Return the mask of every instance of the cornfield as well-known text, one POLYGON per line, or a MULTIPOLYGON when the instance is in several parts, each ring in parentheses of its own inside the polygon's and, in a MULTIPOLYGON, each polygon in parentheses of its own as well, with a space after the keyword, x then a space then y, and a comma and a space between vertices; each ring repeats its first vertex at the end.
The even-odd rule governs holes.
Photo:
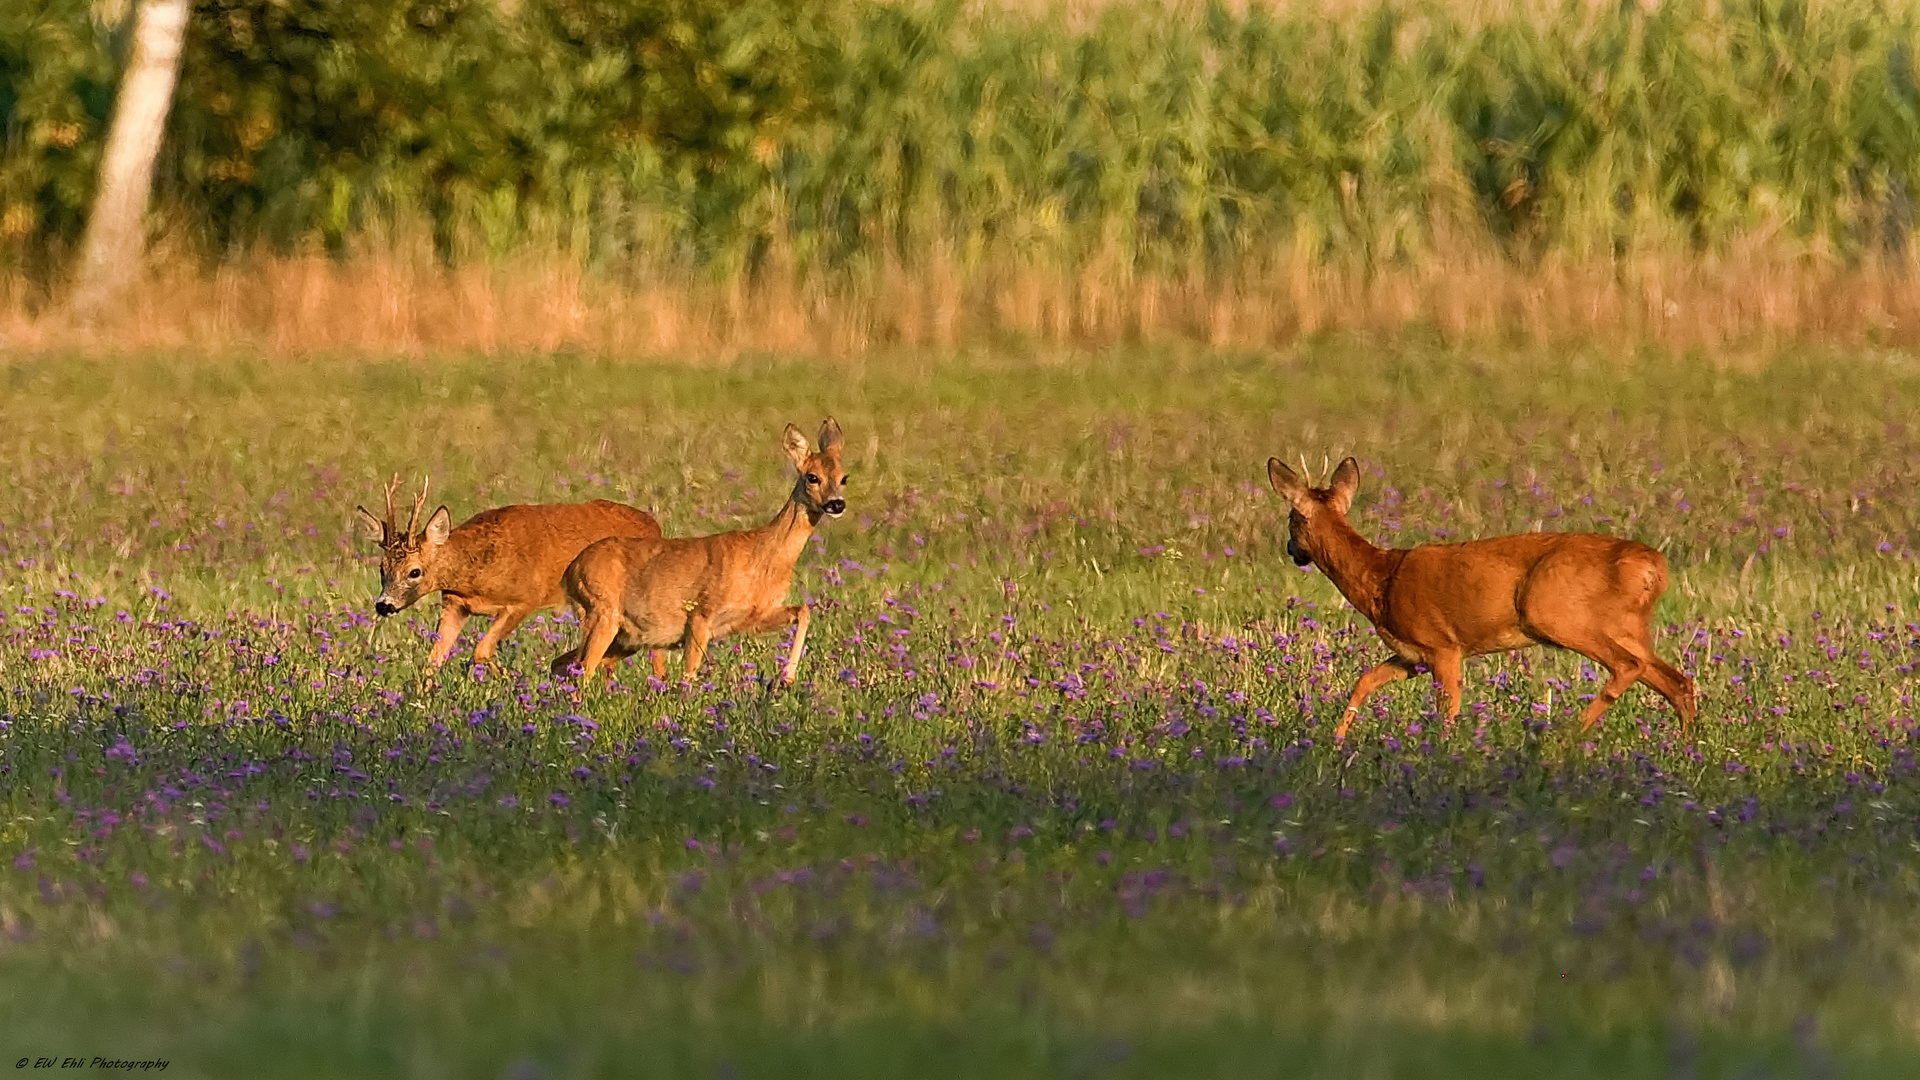
MULTIPOLYGON (((1774 0, 1491 6, 1391 2, 1359 8, 833 2, 721 5, 695 0, 469 0, 394 6, 355 0, 201 0, 161 170, 158 274, 137 324, 154 342, 233 334, 352 345, 538 346, 571 339, 617 348, 938 342, 1007 329, 1058 339, 1200 335, 1217 343, 1268 342, 1337 325, 1430 322, 1448 331, 1641 332, 1681 341, 1780 333, 1905 342, 1920 312, 1909 285, 1920 136, 1912 6, 1774 0)), ((113 83, 116 39, 80 0, 33 0, 0 14, 0 239, 9 337, 54 340, 62 333, 44 316, 84 213, 113 83)))

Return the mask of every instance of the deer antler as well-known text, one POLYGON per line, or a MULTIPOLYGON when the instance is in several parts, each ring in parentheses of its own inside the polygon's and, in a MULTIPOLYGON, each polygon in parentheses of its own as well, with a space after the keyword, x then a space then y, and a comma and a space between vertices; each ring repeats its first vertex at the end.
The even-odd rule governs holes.
POLYGON ((400 480, 399 475, 395 473, 386 488, 385 495, 385 517, 383 523, 385 533, 384 540, 391 541, 396 531, 396 523, 395 498, 400 480))
POLYGON ((420 514, 427 500, 430 483, 430 476, 424 476, 422 487, 415 500, 405 535, 410 538, 414 536, 420 514))

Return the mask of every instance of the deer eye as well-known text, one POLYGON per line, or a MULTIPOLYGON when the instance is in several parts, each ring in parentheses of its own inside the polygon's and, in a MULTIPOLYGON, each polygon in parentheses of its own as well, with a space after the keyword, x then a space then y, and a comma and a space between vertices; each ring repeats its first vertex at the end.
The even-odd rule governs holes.
POLYGON ((419 579, 423 574, 423 569, 418 567, 411 569, 408 575, 410 579, 419 579))
POLYGON ((850 475, 843 475, 840 479, 841 485, 844 486, 850 482, 850 475))
POLYGON ((818 475, 813 473, 807 473, 804 478, 808 484, 816 484, 820 483, 820 479, 818 475))

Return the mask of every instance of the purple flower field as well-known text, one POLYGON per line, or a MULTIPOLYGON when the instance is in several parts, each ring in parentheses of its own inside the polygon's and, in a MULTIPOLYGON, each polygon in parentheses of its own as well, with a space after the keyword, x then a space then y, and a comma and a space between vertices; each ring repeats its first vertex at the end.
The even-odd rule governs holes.
POLYGON ((829 368, 766 360, 715 370, 567 362, 12 361, 0 421, 0 858, 0 1053, 167 1058, 170 1074, 573 1076, 684 1075, 1908 1076, 1920 1063, 1920 956, 1909 940, 1920 883, 1920 779, 1912 745, 1920 608, 1913 556, 1920 438, 1905 421, 1920 373, 1885 359, 1784 357, 1746 374, 1684 359, 1497 357, 1331 343, 1284 358, 1117 356, 829 368), (483 667, 468 663, 481 620, 437 675, 422 670, 437 615, 430 603, 376 620, 375 555, 347 520, 388 471, 430 472, 457 520, 497 502, 609 497, 653 510, 671 535, 760 523, 785 495, 777 432, 832 411, 847 431, 850 512, 819 531, 795 577, 815 611, 797 686, 772 693, 784 639, 721 641, 692 688, 659 683, 636 661, 580 701, 546 663, 580 639, 570 612, 536 615, 483 667), (1590 740, 1573 733, 1603 674, 1572 654, 1531 651, 1468 662, 1462 717, 1443 724, 1425 678, 1376 694, 1345 745, 1330 736, 1353 679, 1385 650, 1322 577, 1284 558, 1285 508, 1263 484, 1266 456, 1363 461, 1354 524, 1377 542, 1408 544, 1545 528, 1629 534, 1666 552, 1673 582, 1656 612, 1656 647, 1697 680, 1702 711, 1689 739, 1651 691, 1631 689, 1590 740))

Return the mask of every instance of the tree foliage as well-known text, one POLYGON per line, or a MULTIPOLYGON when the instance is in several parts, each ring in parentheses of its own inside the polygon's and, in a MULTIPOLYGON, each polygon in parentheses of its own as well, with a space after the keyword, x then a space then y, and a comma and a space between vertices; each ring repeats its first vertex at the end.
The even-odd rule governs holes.
MULTIPOLYGON (((505 251, 532 238, 608 265, 635 256, 731 270, 751 265, 776 244, 807 269, 853 268, 942 250, 1192 271, 1253 259, 1419 260, 1443 236, 1474 235, 1522 260, 1553 253, 1605 259, 1653 245, 1707 252, 1758 236, 1795 253, 1853 260, 1907 252, 1920 159, 1915 8, 1908 3, 1806 6, 1797 0, 1674 0, 1653 10, 1569 1, 1560 11, 1472 18, 1457 4, 1389 1, 1358 17, 1117 5, 1085 25, 1058 14, 1004 14, 954 2, 625 0, 198 0, 161 179, 160 201, 213 253, 249 243, 343 247, 359 232, 426 220, 449 259, 505 251)), ((0 13, 0 249, 59 246, 83 220, 116 64, 114 43, 79 0, 20 0, 0 13)))

